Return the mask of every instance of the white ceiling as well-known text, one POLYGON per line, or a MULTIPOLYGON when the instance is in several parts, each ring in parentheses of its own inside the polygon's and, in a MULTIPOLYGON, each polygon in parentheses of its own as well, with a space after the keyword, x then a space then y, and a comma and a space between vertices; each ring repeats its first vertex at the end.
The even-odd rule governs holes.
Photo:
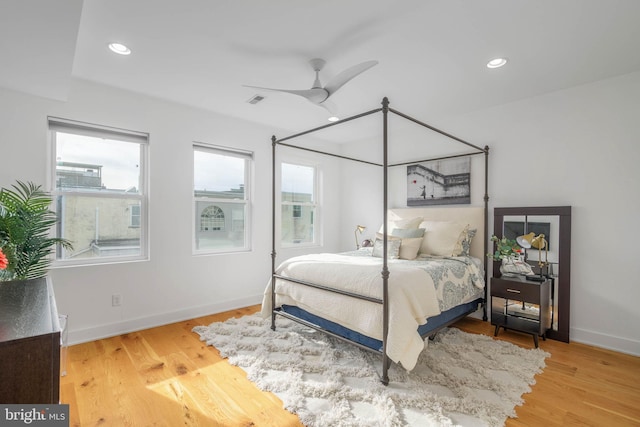
POLYGON ((393 2, 386 0, 328 0, 315 2, 300 0, 64 0, 1 0, 0 5, 0 86, 59 100, 66 100, 72 76, 292 131, 326 123, 327 111, 293 95, 250 89, 241 85, 296 89, 310 89, 315 76, 307 61, 318 56, 328 62, 320 76, 323 83, 345 68, 373 58, 380 63, 348 83, 332 99, 342 117, 378 107, 383 96, 389 97, 393 108, 420 118, 464 113, 640 70, 640 0, 406 0, 393 2), (127 44, 134 52, 129 56, 116 56, 106 48, 111 40, 127 44), (508 65, 492 71, 484 65, 495 56, 509 57, 508 65), (245 102, 258 93, 267 98, 256 106, 245 102))

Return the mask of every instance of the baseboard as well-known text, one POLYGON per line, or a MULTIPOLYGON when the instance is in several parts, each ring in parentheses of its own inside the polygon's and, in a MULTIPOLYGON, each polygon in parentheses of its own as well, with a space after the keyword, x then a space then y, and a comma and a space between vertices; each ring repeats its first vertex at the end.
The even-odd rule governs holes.
POLYGON ((262 302, 263 294, 231 300, 219 303, 187 308, 175 311, 162 313, 157 315, 132 319, 126 321, 77 330, 69 331, 68 340, 68 345, 73 345, 146 329, 159 326, 191 319, 216 313, 219 313, 258 304, 262 302))
POLYGON ((570 339, 571 341, 615 351, 636 356, 640 356, 640 341, 633 340, 626 338, 614 336, 577 328, 571 328, 570 333, 570 339))
MULTIPOLYGON (((261 303, 263 295, 261 294, 248 297, 226 301, 225 302, 194 307, 121 322, 73 331, 69 331, 68 340, 68 345, 78 344, 163 325, 236 309, 261 303)), ((571 341, 611 350, 640 357, 640 341, 633 340, 626 338, 602 334, 597 332, 576 328, 571 328, 571 341)), ((482 312, 472 313, 471 317, 482 318, 482 312)))

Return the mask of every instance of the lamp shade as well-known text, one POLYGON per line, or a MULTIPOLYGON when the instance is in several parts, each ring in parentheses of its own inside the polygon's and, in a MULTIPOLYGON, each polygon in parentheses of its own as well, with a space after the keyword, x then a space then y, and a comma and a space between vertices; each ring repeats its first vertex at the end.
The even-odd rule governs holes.
POLYGON ((532 247, 532 242, 535 237, 535 233, 532 232, 525 235, 519 236, 516 238, 516 242, 522 247, 527 249, 532 247))
POLYGON ((547 244, 547 242, 544 234, 540 234, 534 238, 531 242, 531 246, 536 249, 540 249, 540 250, 545 248, 547 244))
POLYGON ((544 234, 540 234, 536 236, 534 232, 532 232, 525 235, 519 236, 516 238, 516 242, 522 247, 526 249, 533 248, 538 250, 538 265, 541 267, 540 274, 542 277, 542 267, 548 265, 548 248, 546 239, 544 234), (545 250, 545 260, 543 263, 541 253, 544 248, 545 250))
POLYGON ((534 232, 532 232, 525 235, 519 236, 516 238, 516 242, 522 247, 527 249, 530 248, 539 249, 544 249, 547 243, 544 234, 540 234, 536 236, 534 232))

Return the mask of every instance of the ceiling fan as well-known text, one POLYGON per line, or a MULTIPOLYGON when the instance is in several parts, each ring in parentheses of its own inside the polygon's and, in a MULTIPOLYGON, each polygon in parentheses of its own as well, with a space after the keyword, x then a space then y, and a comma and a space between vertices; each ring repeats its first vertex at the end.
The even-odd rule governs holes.
POLYGON ((313 86, 309 89, 298 90, 280 89, 262 87, 245 85, 243 86, 259 89, 289 93, 290 94, 301 96, 314 104, 324 108, 331 113, 335 115, 335 107, 327 100, 337 91, 348 82, 360 74, 372 67, 378 64, 378 61, 374 60, 364 62, 351 67, 338 74, 324 86, 320 84, 319 73, 323 68, 326 63, 324 59, 316 58, 308 61, 316 74, 313 86))

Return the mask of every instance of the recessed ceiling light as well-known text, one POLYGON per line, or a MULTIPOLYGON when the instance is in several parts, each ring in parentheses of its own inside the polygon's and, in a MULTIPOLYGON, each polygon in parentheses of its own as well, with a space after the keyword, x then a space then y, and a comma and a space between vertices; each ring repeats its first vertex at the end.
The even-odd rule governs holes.
POLYGON ((339 121, 340 120, 339 118, 335 116, 332 116, 328 118, 328 121, 333 122, 339 121))
POLYGON ((503 66, 507 63, 507 58, 496 58, 489 61, 486 66, 489 68, 499 68, 503 66))
POLYGON ((115 53, 122 55, 127 55, 131 54, 131 50, 125 45, 118 43, 110 43, 108 46, 110 50, 114 52, 115 53))

